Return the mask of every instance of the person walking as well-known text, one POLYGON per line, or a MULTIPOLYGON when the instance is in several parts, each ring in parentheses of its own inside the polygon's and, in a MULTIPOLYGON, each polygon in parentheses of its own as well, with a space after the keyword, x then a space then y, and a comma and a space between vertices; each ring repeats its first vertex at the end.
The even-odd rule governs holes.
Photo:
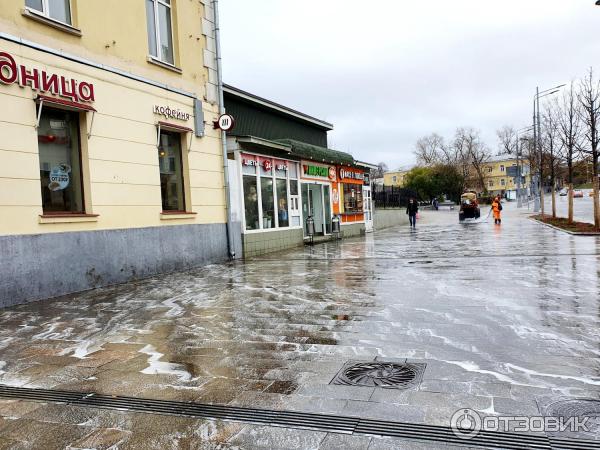
POLYGON ((494 217, 494 222, 497 226, 501 224, 501 216, 502 206, 500 196, 496 196, 498 197, 495 197, 491 205, 494 217))
POLYGON ((410 198, 407 207, 406 213, 408 214, 409 218, 409 224, 411 228, 416 229, 416 224, 418 209, 418 204, 415 198, 410 198))

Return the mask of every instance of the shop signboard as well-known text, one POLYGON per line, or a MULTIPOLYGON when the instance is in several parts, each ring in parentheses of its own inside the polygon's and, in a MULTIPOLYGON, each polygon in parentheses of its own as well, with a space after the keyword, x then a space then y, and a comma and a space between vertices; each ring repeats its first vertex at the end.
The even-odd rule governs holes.
POLYGON ((12 55, 6 52, 0 51, 0 84, 10 85, 15 83, 24 88, 29 86, 34 90, 43 93, 49 93, 70 99, 75 102, 95 102, 94 86, 91 82, 69 79, 64 76, 23 65, 18 65, 12 55))
POLYGON ((307 179, 314 179, 331 182, 336 181, 336 172, 335 167, 310 161, 302 161, 302 178, 307 179))
POLYGON ((365 172, 358 169, 347 167, 339 167, 339 181, 343 183, 361 184, 365 183, 365 172))

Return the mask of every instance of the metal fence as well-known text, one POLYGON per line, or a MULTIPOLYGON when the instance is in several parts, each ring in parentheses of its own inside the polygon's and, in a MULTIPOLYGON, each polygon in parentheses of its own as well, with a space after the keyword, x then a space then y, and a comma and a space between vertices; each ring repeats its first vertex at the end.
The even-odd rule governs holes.
POLYGON ((417 198, 416 192, 410 189, 381 185, 374 185, 373 190, 373 200, 375 208, 397 208, 406 207, 410 198, 417 198))

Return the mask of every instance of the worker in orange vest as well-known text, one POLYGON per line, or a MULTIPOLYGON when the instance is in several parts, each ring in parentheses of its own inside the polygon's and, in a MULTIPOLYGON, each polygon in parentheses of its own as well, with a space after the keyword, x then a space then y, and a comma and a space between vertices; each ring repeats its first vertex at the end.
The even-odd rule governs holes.
POLYGON ((501 201, 499 196, 495 197, 491 205, 494 217, 494 223, 498 225, 502 224, 501 223, 501 216, 502 206, 501 201))

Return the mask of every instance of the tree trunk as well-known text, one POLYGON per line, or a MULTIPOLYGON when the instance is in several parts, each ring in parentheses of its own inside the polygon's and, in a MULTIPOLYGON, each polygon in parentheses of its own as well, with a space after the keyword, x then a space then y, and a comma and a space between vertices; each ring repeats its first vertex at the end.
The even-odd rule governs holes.
POLYGON ((593 183, 593 190, 594 212, 594 220, 595 228, 600 231, 600 215, 599 192, 599 179, 597 174, 595 173, 593 183))
POLYGON ((543 179, 540 184, 540 200, 541 212, 542 218, 543 218, 545 214, 544 195, 544 186, 543 179))
POLYGON ((551 195, 552 207, 552 217, 555 218, 556 218, 556 190, 553 182, 551 195))
POLYGON ((573 223, 573 184, 572 182, 568 184, 568 223, 571 224, 573 223))

